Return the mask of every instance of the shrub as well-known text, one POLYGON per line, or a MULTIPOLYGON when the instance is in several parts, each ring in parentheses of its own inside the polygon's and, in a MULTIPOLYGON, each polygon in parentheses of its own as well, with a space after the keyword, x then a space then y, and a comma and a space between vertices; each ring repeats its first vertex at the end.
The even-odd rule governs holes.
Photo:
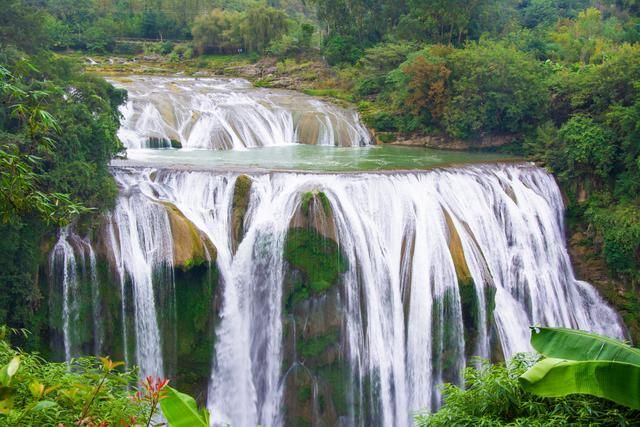
POLYGON ((465 372, 466 385, 464 389, 447 383, 443 388, 444 394, 444 403, 441 409, 432 415, 424 414, 416 416, 416 424, 421 427, 454 426, 555 426, 584 425, 615 426, 627 426, 634 425, 640 415, 640 411, 634 411, 598 398, 588 396, 574 395, 562 398, 546 398, 538 397, 523 390, 518 381, 518 377, 534 364, 538 357, 530 354, 518 354, 506 364, 492 365, 484 360, 478 368, 468 368, 465 372))
POLYGON ((330 65, 345 64, 354 64, 359 59, 362 54, 361 50, 356 42, 353 38, 339 35, 334 35, 326 40, 324 47, 323 52, 327 61, 330 65))
POLYGON ((47 362, 36 354, 26 353, 13 347, 6 341, 7 329, 3 327, 0 330, 0 367, 4 367, 0 376, 0 424, 5 425, 49 426, 56 425, 75 425, 83 420, 83 425, 93 422, 95 424, 106 423, 110 425, 135 423, 135 420, 146 420, 150 412, 150 407, 131 400, 129 387, 136 382, 136 371, 120 371, 115 369, 119 364, 105 358, 101 360, 93 357, 75 359, 68 364, 47 362))

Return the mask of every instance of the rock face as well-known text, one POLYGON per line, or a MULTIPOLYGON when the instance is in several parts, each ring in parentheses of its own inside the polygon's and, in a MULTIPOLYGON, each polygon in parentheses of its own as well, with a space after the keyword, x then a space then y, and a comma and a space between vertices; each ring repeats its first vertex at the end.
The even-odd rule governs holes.
POLYGON ((286 425, 337 425, 341 417, 348 416, 347 394, 348 372, 345 361, 342 334, 344 315, 342 307, 341 275, 348 269, 348 261, 341 252, 330 203, 325 194, 320 192, 310 192, 302 195, 299 207, 291 220, 290 227, 285 244, 285 257, 289 267, 286 273, 284 300, 286 317, 285 324, 284 360, 287 371, 285 399, 286 425))
POLYGON ((164 202, 169 217, 171 229, 173 237, 174 251, 174 266, 183 271, 187 271, 195 267, 203 266, 208 263, 215 263, 217 255, 217 251, 215 247, 205 234, 198 230, 193 223, 186 218, 173 204, 164 202))
POLYGON ((428 147, 429 148, 453 150, 468 150, 494 148, 499 147, 513 143, 519 136, 512 134, 492 135, 483 135, 477 138, 469 140, 463 140, 447 136, 433 135, 416 137, 405 139, 401 137, 397 138, 391 135, 383 134, 378 134, 375 141, 379 144, 390 142, 391 145, 428 147))
MULTIPOLYGON (((483 321, 480 317, 480 312, 481 308, 479 295, 466 258, 459 233, 450 215, 445 212, 445 217, 449 234, 449 247, 458 280, 458 286, 462 308, 465 340, 465 354, 468 359, 475 355, 477 349, 479 333, 478 327, 483 321)), ((484 290, 485 305, 484 309, 488 318, 492 317, 495 306, 495 288, 485 284, 484 290)), ((504 359, 502 350, 498 343, 499 341, 496 336, 491 336, 492 349, 491 353, 493 361, 501 361, 504 359)), ((495 335, 495 331, 491 331, 491 335, 495 335)), ((494 322, 491 321, 492 326, 494 322)))
POLYGON ((244 236, 244 224, 250 201, 252 182, 251 178, 245 175, 240 175, 236 180, 234 189, 232 209, 232 216, 231 220, 232 224, 232 246, 234 253, 235 253, 244 236))

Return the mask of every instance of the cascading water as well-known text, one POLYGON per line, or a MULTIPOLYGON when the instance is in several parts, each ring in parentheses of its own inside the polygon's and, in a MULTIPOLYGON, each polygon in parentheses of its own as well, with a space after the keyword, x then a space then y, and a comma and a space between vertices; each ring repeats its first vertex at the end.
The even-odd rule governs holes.
MULTIPOLYGON (((174 242, 164 206, 173 205, 215 244, 222 296, 208 399, 214 423, 244 426, 285 424, 286 373, 283 324, 283 291, 288 264, 282 254, 292 221, 305 193, 315 191, 325 193, 334 220, 339 248, 349 261, 348 269, 341 275, 338 311, 343 312, 340 359, 348 366, 344 380, 347 409, 337 415, 341 425, 410 425, 412 412, 436 407, 438 400, 437 385, 444 381, 460 381, 460 372, 470 356, 492 357, 496 351, 506 358, 516 352, 529 350, 528 327, 534 324, 575 327, 621 338, 624 333, 617 316, 588 284, 575 280, 564 244, 561 195, 551 175, 529 165, 496 165, 447 169, 419 173, 318 175, 287 173, 257 174, 251 177, 252 185, 240 243, 234 251, 232 223, 236 174, 143 169, 117 169, 113 171, 122 189, 118 205, 110 217, 116 266, 132 282, 136 328, 136 361, 145 373, 162 373, 162 346, 153 291, 154 281, 165 280, 159 285, 172 286, 171 278, 160 279, 153 272, 171 265, 174 242)), ((318 395, 318 383, 314 383, 312 396, 318 395)), ((314 414, 319 408, 314 396, 314 414)))
MULTIPOLYGON (((154 291, 154 280, 165 286, 172 287, 173 251, 173 243, 168 215, 163 206, 155 203, 142 194, 137 185, 133 185, 124 177, 118 181, 120 186, 125 189, 109 219, 109 240, 120 282, 123 317, 126 317, 126 282, 130 281, 132 289, 135 332, 135 360, 143 375, 163 376, 162 344, 157 309, 157 296, 154 291)), ((125 340, 124 347, 128 347, 126 340, 128 334, 125 328, 123 335, 125 340)), ((125 353, 126 359, 130 356, 125 353)))
MULTIPOLYGON (((575 279, 564 243, 563 206, 560 192, 552 176, 528 164, 472 166, 417 172, 319 174, 282 172, 240 174, 207 170, 206 159, 199 162, 198 172, 183 165, 175 168, 113 167, 120 191, 116 206, 90 241, 65 227, 50 255, 52 330, 55 342, 66 360, 84 354, 105 352, 140 367, 141 375, 170 376, 176 385, 190 387, 211 410, 213 424, 239 426, 278 425, 409 426, 417 410, 433 410, 440 404, 439 385, 444 382, 462 383, 461 372, 473 356, 499 360, 529 349, 529 325, 567 326, 622 338, 625 333, 617 316, 590 285, 575 279)), ((367 145, 371 139, 355 113, 292 92, 251 88, 244 80, 134 77, 116 82, 130 91, 120 135, 127 148, 179 145, 185 148, 238 149, 297 143, 348 146, 367 145)))
POLYGON ((253 88, 249 82, 239 79, 207 79, 140 77, 132 77, 125 80, 114 80, 114 84, 128 89, 129 101, 121 110, 124 118, 118 135, 127 148, 171 147, 176 145, 187 148, 223 150, 282 145, 297 143, 338 146, 359 146, 369 144, 371 140, 369 133, 359 120, 356 113, 292 91, 253 88))
POLYGON ((77 236, 66 226, 60 232, 59 238, 51 252, 49 259, 49 269, 52 286, 50 297, 51 312, 54 318, 58 312, 62 315, 60 319, 53 318, 52 322, 61 331, 65 362, 87 353, 100 354, 102 349, 104 334, 101 315, 100 298, 100 286, 97 273, 96 257, 90 242, 77 236), (81 335, 78 325, 86 320, 92 326, 85 337, 81 335), (83 296, 88 288, 89 294, 83 296), (83 306, 83 301, 89 306, 83 306), (62 306, 60 310, 56 305, 62 306))

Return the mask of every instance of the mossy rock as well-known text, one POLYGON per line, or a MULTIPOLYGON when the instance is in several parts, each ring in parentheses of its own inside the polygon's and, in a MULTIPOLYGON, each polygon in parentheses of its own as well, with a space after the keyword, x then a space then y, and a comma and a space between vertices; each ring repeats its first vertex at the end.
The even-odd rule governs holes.
POLYGON ((340 275, 348 270, 348 261, 335 241, 327 238, 314 229, 302 228, 293 228, 288 231, 285 243, 284 255, 286 260, 292 268, 299 271, 302 277, 294 283, 293 289, 287 299, 287 304, 290 308, 296 301, 308 298, 309 296, 322 294, 337 283, 340 275))
POLYGON ((171 231, 173 236, 174 266, 180 270, 187 271, 193 268, 207 265, 214 262, 217 257, 217 250, 211 241, 189 220, 184 215, 175 205, 167 202, 161 202, 166 208, 170 221, 171 231))
POLYGON ((218 272, 216 268, 207 268, 201 267, 185 272, 178 270, 175 275, 176 332, 176 354, 177 368, 174 380, 176 386, 197 398, 199 402, 204 403, 212 364, 215 336, 215 321, 217 317, 216 304, 216 293, 218 282, 218 272))
POLYGON ((319 201, 322 207, 325 214, 329 216, 332 214, 330 203, 328 198, 324 192, 307 192, 303 194, 301 207, 304 214, 308 216, 313 201, 319 201))
POLYGON ((326 238, 338 241, 337 230, 330 202, 325 193, 320 191, 311 191, 302 194, 299 207, 294 214, 290 224, 290 228, 312 228, 326 238))
POLYGON ((327 333, 317 336, 305 338, 301 338, 297 340, 297 351, 300 357, 307 361, 313 361, 313 364, 321 364, 323 355, 328 352, 329 347, 335 344, 339 338, 339 330, 332 330, 327 333))
POLYGON ((232 243, 233 251, 236 251, 244 236, 245 217, 249 207, 252 184, 251 178, 246 175, 241 175, 237 177, 235 184, 232 205, 232 243))
MULTIPOLYGON (((471 275, 462 244, 461 239, 449 214, 445 212, 445 217, 449 232, 449 248, 455 268, 460 296, 461 301, 465 341, 465 353, 468 358, 475 355, 477 347, 480 322, 480 300, 474 279, 471 275)), ((493 312, 495 308, 495 287, 485 284, 484 289, 486 320, 489 324, 493 316, 493 312)))
POLYGON ((175 149, 179 149, 183 148, 183 147, 182 143, 178 140, 174 139, 171 139, 170 142, 171 147, 175 149))

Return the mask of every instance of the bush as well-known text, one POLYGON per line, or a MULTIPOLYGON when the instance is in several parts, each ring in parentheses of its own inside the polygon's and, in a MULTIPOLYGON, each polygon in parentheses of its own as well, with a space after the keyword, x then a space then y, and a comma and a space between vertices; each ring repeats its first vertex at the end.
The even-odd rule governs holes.
POLYGON ((83 425, 105 423, 112 425, 127 425, 147 419, 151 409, 148 405, 142 404, 131 399, 130 386, 137 381, 136 373, 131 371, 122 372, 115 369, 119 364, 106 359, 101 360, 91 357, 76 359, 69 363, 55 363, 47 362, 36 354, 26 353, 13 347, 6 341, 7 329, 3 326, 0 330, 0 367, 4 367, 0 376, 0 421, 1 425, 27 425, 31 426, 78 425, 79 420, 84 420, 83 425))
POLYGON ((605 127, 598 124, 590 117, 582 115, 574 115, 560 130, 559 135, 566 147, 568 165, 570 169, 583 174, 590 175, 594 174, 603 179, 607 178, 612 169, 616 153, 616 147, 612 142, 616 139, 611 131, 605 127))
POLYGON ((534 128, 545 116, 549 97, 542 69, 539 63, 527 55, 502 43, 485 41, 468 45, 463 49, 457 50, 448 57, 447 63, 451 73, 451 101, 446 110, 445 119, 447 131, 453 136, 463 138, 475 137, 484 132, 506 132, 515 133, 524 132, 534 128))
POLYGON ((330 65, 345 64, 355 64, 362 55, 362 51, 354 39, 346 36, 334 35, 326 40, 323 51, 325 58, 330 65))
POLYGON ((444 404, 439 411, 431 415, 424 414, 416 417, 416 424, 421 427, 458 426, 567 426, 571 425, 626 426, 634 425, 640 415, 640 411, 635 411, 612 403, 603 399, 581 395, 573 395, 563 398, 541 398, 524 391, 517 380, 537 360, 537 356, 526 354, 518 354, 506 364, 492 365, 484 360, 478 368, 468 368, 465 372, 465 390, 449 383, 444 386, 444 404))

